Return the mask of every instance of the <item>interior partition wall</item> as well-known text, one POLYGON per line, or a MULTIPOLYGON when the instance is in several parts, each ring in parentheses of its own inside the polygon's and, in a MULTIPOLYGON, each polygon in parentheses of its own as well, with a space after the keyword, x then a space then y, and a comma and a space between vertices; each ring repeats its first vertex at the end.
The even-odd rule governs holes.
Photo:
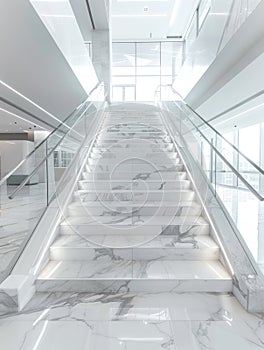
POLYGON ((183 41, 153 41, 151 42, 113 42, 112 51, 112 91, 113 101, 153 101, 156 93, 158 94, 158 98, 166 99, 167 89, 161 87, 167 85, 172 86, 182 64, 183 50, 183 41))

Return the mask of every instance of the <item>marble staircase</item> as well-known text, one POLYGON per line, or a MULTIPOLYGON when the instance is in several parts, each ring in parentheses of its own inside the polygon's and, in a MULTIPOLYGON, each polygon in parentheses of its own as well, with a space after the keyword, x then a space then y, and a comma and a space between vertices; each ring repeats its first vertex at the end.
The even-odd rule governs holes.
POLYGON ((37 291, 110 292, 124 291, 161 292, 169 291, 188 292, 232 292, 232 278, 219 260, 220 251, 219 247, 212 237, 210 225, 203 215, 203 210, 184 167, 158 111, 153 107, 146 107, 135 105, 122 105, 109 108, 86 165, 73 195, 72 202, 68 205, 67 214, 60 225, 60 234, 50 248, 50 259, 36 281, 37 291))

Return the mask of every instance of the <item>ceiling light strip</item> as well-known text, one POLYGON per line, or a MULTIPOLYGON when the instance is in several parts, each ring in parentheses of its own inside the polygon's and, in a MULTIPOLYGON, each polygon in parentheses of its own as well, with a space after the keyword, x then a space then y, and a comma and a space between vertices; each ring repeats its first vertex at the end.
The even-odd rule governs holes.
POLYGON ((2 97, 0 97, 0 101, 4 102, 5 103, 27 115, 28 115, 42 123, 47 125, 53 129, 55 128, 55 126, 46 121, 45 121, 31 113, 20 107, 16 105, 10 101, 2 97))
POLYGON ((168 17, 168 15, 166 14, 115 14, 117 15, 112 15, 112 17, 122 17, 120 18, 125 17, 145 17, 143 18, 152 17, 168 17))
POLYGON ((45 130, 46 129, 36 123, 32 123, 32 122, 22 117, 18 116, 18 115, 7 110, 2 108, 0 108, 0 111, 2 111, 11 115, 24 121, 28 123, 28 122, 33 125, 37 125, 40 128, 45 130))
MULTIPOLYGON (((61 120, 56 117, 52 114, 43 108, 27 97, 18 91, 16 90, 6 83, 4 81, 0 80, 0 84, 1 84, 6 87, 13 92, 24 99, 29 102, 36 107, 47 114, 48 115, 57 121, 61 123, 61 120)), ((30 115, 37 119, 39 119, 33 115, 30 115)), ((25 113, 29 114, 29 115, 31 114, 25 111, 25 113)), ((2 100, 6 100, 5 99, 1 97, 2 100)), ((12 104, 15 106, 15 108, 17 108, 16 105, 12 104)), ((6 103, 10 104, 12 103, 7 102, 6 103)), ((47 124, 49 123, 44 122, 47 124)), ((43 121, 41 120, 40 120, 41 122, 43 121)), ((8 101, 7 99, 6 101, 8 101)), ((53 125, 52 127, 54 127, 53 125)))
POLYGON ((96 29, 95 24, 94 22, 92 13, 91 8, 89 2, 89 0, 86 0, 86 4, 87 6, 88 12, 91 22, 93 30, 94 30, 96 29))

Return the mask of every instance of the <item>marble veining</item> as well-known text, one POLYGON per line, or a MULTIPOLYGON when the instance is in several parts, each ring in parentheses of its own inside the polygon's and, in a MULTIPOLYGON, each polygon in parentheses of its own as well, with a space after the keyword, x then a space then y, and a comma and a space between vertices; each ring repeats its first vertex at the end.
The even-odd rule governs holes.
POLYGON ((138 349, 147 350, 153 349, 161 350, 165 349, 182 350, 214 350, 231 349, 255 350, 264 348, 264 320, 262 315, 246 313, 231 294, 186 293, 182 294, 170 293, 119 293, 115 294, 73 293, 38 293, 22 312, 0 317, 0 337, 3 348, 10 350, 30 350, 34 349, 43 350, 49 349, 66 350, 74 348, 85 349, 134 350, 138 349))

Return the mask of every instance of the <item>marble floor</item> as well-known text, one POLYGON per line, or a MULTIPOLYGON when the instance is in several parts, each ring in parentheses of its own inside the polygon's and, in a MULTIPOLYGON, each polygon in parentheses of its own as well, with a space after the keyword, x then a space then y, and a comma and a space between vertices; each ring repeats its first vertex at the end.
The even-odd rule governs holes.
POLYGON ((109 350, 165 350, 251 350, 264 349, 264 315, 250 314, 245 311, 232 294, 194 293, 163 293, 151 294, 139 293, 102 294, 38 293, 31 301, 22 312, 16 314, 2 315, 0 319, 0 339, 1 349, 12 350, 70 350, 74 349, 109 350))

